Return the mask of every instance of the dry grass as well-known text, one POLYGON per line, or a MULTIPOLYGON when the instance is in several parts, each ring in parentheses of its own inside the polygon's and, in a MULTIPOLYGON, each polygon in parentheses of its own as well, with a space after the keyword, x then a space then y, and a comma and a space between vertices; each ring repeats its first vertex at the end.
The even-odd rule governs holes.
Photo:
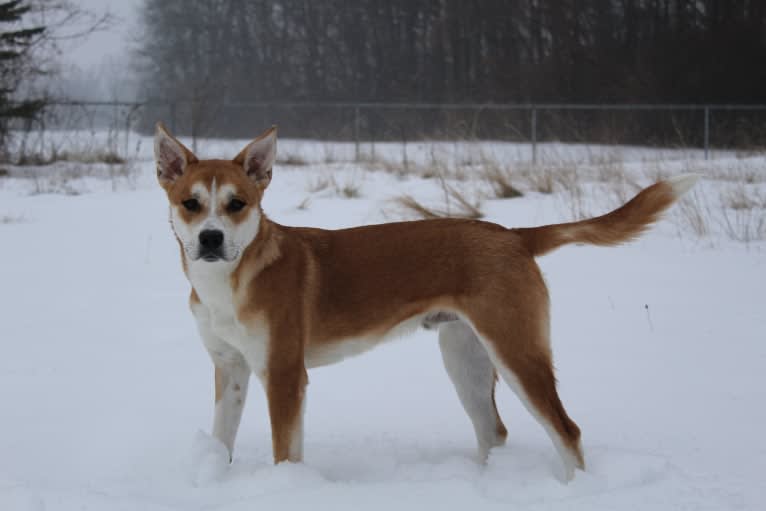
POLYGON ((408 194, 395 199, 395 203, 408 214, 423 218, 455 217, 468 218, 482 218, 481 204, 465 194, 465 187, 455 182, 463 180, 482 184, 485 196, 493 198, 518 197, 527 192, 553 194, 555 207, 560 208, 562 217, 573 220, 583 219, 621 206, 647 185, 683 173, 699 173, 718 181, 716 187, 721 193, 699 185, 674 208, 668 218, 676 223, 680 236, 713 240, 717 237, 747 243, 766 240, 766 174, 759 167, 760 161, 747 160, 709 161, 672 159, 625 163, 617 152, 590 158, 585 164, 566 160, 564 155, 557 161, 545 161, 537 165, 517 164, 511 169, 507 163, 499 162, 480 153, 470 153, 455 159, 458 163, 453 165, 436 157, 432 150, 430 161, 410 168, 422 177, 439 179, 443 194, 441 203, 432 204, 419 200, 408 194))
POLYGON ((745 183, 739 182, 734 187, 722 192, 721 197, 722 202, 725 208, 736 210, 741 210, 762 209, 766 208, 766 193, 763 193, 756 189, 749 188, 745 183))
POLYGON ((766 240, 766 214, 763 209, 757 208, 731 210, 733 209, 723 208, 720 223, 723 231, 730 240, 746 243, 766 240))
POLYGON ((288 153, 278 157, 277 161, 279 164, 293 166, 304 166, 308 165, 308 161, 299 155, 291 153, 288 153))
POLYGON ((699 238, 707 238, 716 233, 730 240, 747 244, 766 240, 766 196, 757 189, 740 182, 712 197, 702 189, 696 188, 681 200, 676 209, 675 217, 682 233, 690 233, 699 238))
POLYGON ((330 176, 319 176, 310 179, 307 186, 307 190, 311 193, 317 193, 322 191, 328 188, 333 185, 334 179, 330 176))
POLYGON ((699 190, 694 189, 687 194, 676 206, 676 212, 674 216, 678 219, 677 222, 681 231, 685 231, 693 233, 697 238, 703 238, 710 235, 709 219, 712 215, 709 204, 699 190))
POLYGON ((401 207, 406 212, 414 215, 419 218, 428 219, 441 218, 450 215, 446 215, 439 211, 437 211, 427 207, 418 201, 413 197, 409 195, 404 195, 394 199, 394 203, 401 207))
POLYGON ((50 154, 34 153, 23 153, 17 159, 16 164, 20 166, 40 166, 49 165, 56 162, 73 162, 86 164, 103 163, 111 165, 122 164, 126 164, 126 159, 118 154, 114 150, 106 148, 91 148, 91 149, 76 151, 62 151, 52 150, 50 154))
POLYGON ((316 177, 309 181, 307 189, 310 193, 318 193, 327 190, 331 190, 334 195, 345 198, 358 198, 362 196, 361 191, 361 183, 355 172, 343 179, 339 179, 333 174, 316 177))
POLYGON ((561 167, 557 167, 549 164, 543 165, 533 165, 528 164, 520 166, 518 174, 529 189, 534 192, 546 194, 552 194, 555 189, 556 175, 561 171, 561 167))
POLYGON ((416 174, 425 179, 430 179, 441 178, 445 176, 448 176, 453 173, 446 162, 436 156, 432 147, 429 159, 425 164, 419 165, 410 165, 416 174))
POLYGON ((361 197, 361 185, 353 180, 352 181, 348 181, 336 187, 336 192, 339 196, 347 198, 357 198, 361 197))
POLYGON ((721 205, 721 215, 718 220, 722 230, 731 240, 747 243, 766 240, 766 194, 748 184, 741 182, 720 194, 721 205))
POLYGON ((306 196, 303 201, 297 205, 296 209, 303 211, 304 211, 308 210, 311 202, 311 196, 306 196))
POLYGON ((78 176, 62 172, 52 176, 44 176, 36 175, 31 178, 32 188, 29 195, 42 195, 46 194, 67 195, 73 196, 80 195, 81 191, 76 185, 75 182, 78 176))
POLYGON ((477 201, 472 201, 454 187, 448 184, 444 178, 440 178, 440 182, 442 189, 444 200, 444 205, 439 207, 429 207, 420 202, 410 195, 406 194, 398 198, 394 199, 394 203, 407 213, 413 214, 417 217, 426 219, 441 218, 456 218, 479 219, 484 216, 481 210, 481 204, 477 201))
POLYGON ((495 198, 504 199, 523 197, 523 192, 513 184, 515 177, 509 168, 504 168, 493 159, 484 159, 481 167, 480 174, 489 185, 495 198))
POLYGON ((0 224, 14 224, 26 222, 26 218, 22 215, 5 214, 7 215, 0 215, 0 224))

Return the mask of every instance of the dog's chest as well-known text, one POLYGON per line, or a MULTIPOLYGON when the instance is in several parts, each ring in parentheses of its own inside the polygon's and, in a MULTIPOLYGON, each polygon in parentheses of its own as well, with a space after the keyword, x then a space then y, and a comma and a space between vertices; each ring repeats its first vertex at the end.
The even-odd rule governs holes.
POLYGON ((248 327, 239 320, 237 312, 237 300, 227 275, 209 272, 199 272, 189 271, 189 277, 201 303, 192 309, 205 345, 214 358, 219 358, 224 361, 238 353, 242 355, 256 374, 260 373, 265 366, 268 340, 268 333, 265 327, 248 327))

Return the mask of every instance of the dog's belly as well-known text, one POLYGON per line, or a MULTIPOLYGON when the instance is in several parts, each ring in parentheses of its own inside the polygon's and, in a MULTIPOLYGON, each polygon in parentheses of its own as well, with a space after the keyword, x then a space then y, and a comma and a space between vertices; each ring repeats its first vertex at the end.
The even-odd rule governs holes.
POLYGON ((423 324, 424 315, 418 315, 398 324, 382 335, 365 335, 357 337, 328 341, 321 344, 309 343, 305 350, 305 364, 308 369, 337 363, 349 357, 358 355, 370 350, 380 344, 403 336, 413 332, 423 324))
MULTIPOLYGON (((202 335, 205 346, 214 356, 228 358, 239 352, 244 357, 253 372, 260 377, 266 366, 269 340, 267 327, 256 329, 245 327, 231 314, 213 310, 199 305, 192 309, 202 333, 206 331, 213 335, 202 335)), ((378 345, 412 333, 421 326, 430 327, 429 321, 439 322, 430 313, 414 316, 395 326, 382 335, 361 335, 356 337, 327 341, 320 344, 309 341, 305 349, 304 360, 307 368, 320 367, 337 363, 347 358, 361 354, 374 348, 378 345)))

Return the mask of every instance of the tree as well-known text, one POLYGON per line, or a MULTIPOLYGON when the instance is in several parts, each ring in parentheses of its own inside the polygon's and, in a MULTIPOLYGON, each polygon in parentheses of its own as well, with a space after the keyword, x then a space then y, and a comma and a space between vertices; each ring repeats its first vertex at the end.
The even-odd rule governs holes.
POLYGON ((45 34, 46 28, 42 26, 24 27, 22 19, 32 8, 22 0, 13 0, 0 4, 0 53, 0 150, 5 148, 8 130, 9 121, 13 119, 34 119, 45 105, 45 99, 24 98, 16 101, 15 95, 23 81, 31 73, 35 72, 34 66, 30 65, 29 52, 36 42, 45 34))
MULTIPOLYGON (((177 132, 199 134, 201 120, 210 134, 248 136, 255 126, 278 121, 285 134, 299 136, 349 136, 358 119, 309 106, 318 102, 535 103, 663 103, 765 103, 766 95, 766 0, 489 0, 276 0, 144 0, 142 45, 144 97, 159 104, 178 104, 177 132), (246 110, 243 104, 289 102, 302 103, 300 109, 270 105, 246 110)), ((414 111, 387 111, 386 118, 368 110, 361 121, 361 131, 374 130, 373 136, 399 136, 406 126, 411 136, 439 134, 446 127, 472 124, 471 112, 440 113, 421 109, 414 111)), ((597 130, 595 119, 603 114, 591 112, 570 123, 563 114, 545 121, 548 137, 592 136, 597 130)), ((656 122, 622 118, 625 140, 661 140, 656 122)), ((483 133, 470 133, 479 136, 508 136, 510 124, 524 125, 528 118, 495 115, 493 122, 482 112, 483 133)), ((147 128, 163 112, 148 110, 147 128)), ((722 114, 716 114, 716 125, 721 126, 722 114)))
POLYGON ((21 120, 28 126, 41 117, 47 104, 48 90, 59 69, 59 59, 62 42, 76 40, 109 26, 111 19, 109 14, 98 15, 82 7, 73 0, 0 0, 0 157, 8 158, 7 149, 10 129, 14 122, 21 120))

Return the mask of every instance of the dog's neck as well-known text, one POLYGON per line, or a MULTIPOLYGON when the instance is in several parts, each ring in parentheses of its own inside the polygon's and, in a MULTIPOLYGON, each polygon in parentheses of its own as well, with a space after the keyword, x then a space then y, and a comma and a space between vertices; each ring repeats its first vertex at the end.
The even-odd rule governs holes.
POLYGON ((222 312, 228 311, 233 312, 233 290, 231 284, 231 277, 240 261, 227 261, 207 262, 201 259, 188 263, 187 276, 197 296, 202 304, 211 309, 222 312))

